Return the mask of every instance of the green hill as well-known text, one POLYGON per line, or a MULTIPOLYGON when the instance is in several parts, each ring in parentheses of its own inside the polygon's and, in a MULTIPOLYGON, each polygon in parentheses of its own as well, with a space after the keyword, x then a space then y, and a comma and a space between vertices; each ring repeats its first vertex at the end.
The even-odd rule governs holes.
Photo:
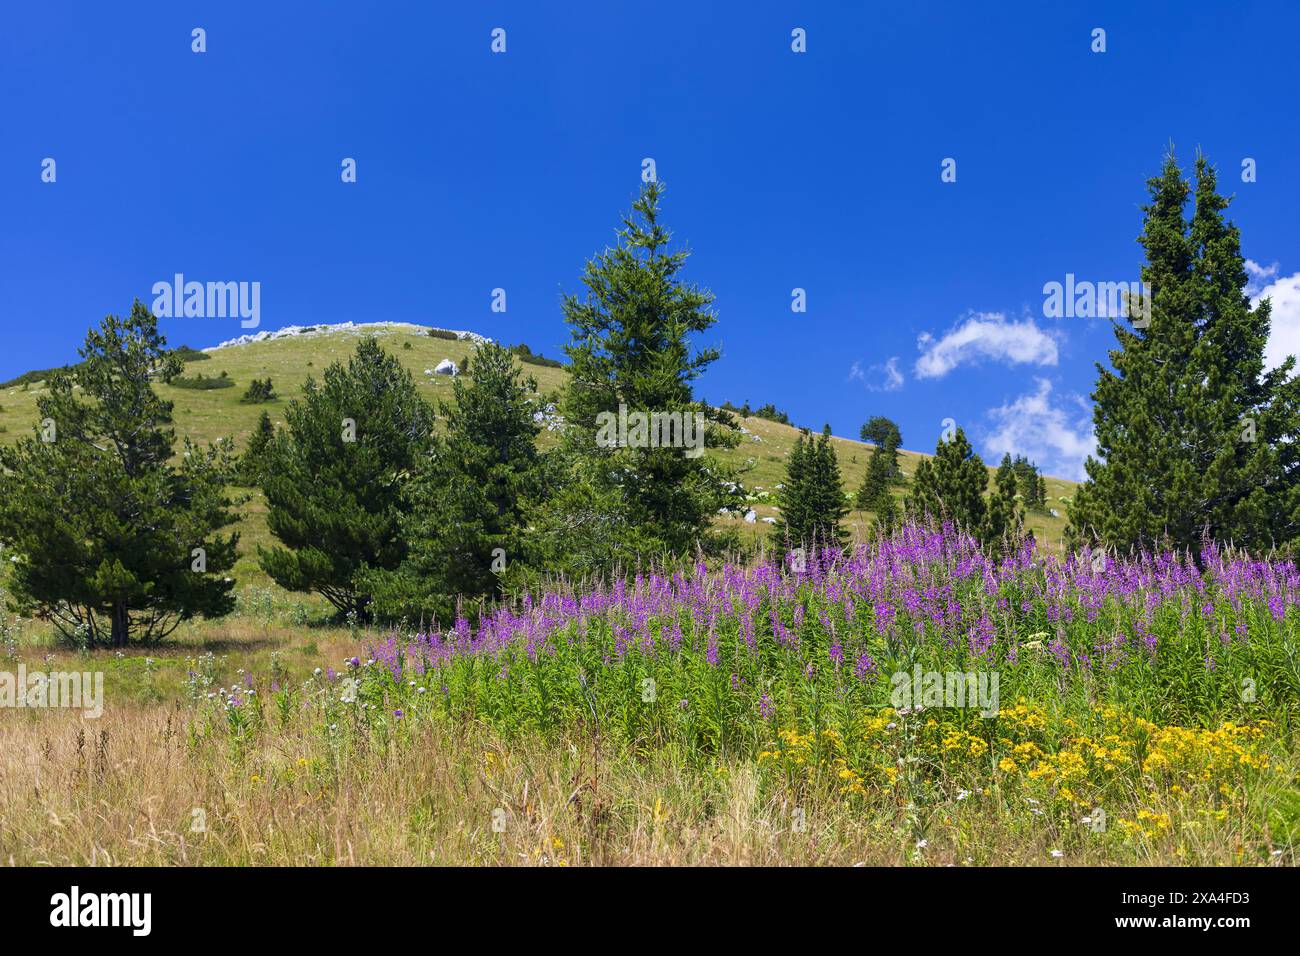
MULTIPOLYGON (((185 376, 212 379, 225 374, 233 388, 187 388, 158 384, 158 393, 174 402, 177 433, 203 443, 231 436, 241 450, 264 409, 279 426, 289 401, 299 395, 308 375, 319 379, 327 365, 348 359, 361 335, 372 334, 412 372, 422 393, 431 401, 451 396, 450 377, 431 373, 440 361, 449 359, 462 366, 473 349, 472 340, 430 335, 427 327, 395 323, 357 327, 322 326, 300 332, 189 355, 185 376), (271 377, 277 398, 263 405, 240 402, 250 381, 271 377)), ((746 470, 742 478, 758 520, 748 524, 738 515, 717 520, 740 527, 747 534, 760 537, 770 529, 761 519, 778 514, 772 502, 785 473, 785 463, 799 430, 761 417, 736 418, 747 431, 737 448, 722 450, 719 456, 746 470)), ((0 442, 28 433, 36 419, 35 399, 42 393, 44 373, 30 372, 13 380, 0 393, 0 442)), ((269 582, 257 566, 255 544, 269 544, 261 495, 253 490, 240 508, 244 516, 239 525, 242 556, 235 570, 240 581, 263 586, 269 582)), ((1030 512, 1026 523, 1043 546, 1059 549, 1066 522, 1066 500, 1072 495, 1076 483, 1048 477, 1048 502, 1061 516, 1030 512)), ((847 492, 855 492, 864 475, 871 445, 854 440, 834 438, 847 492)), ((525 366, 543 393, 557 392, 567 378, 563 368, 536 359, 525 366)), ((855 510, 848 517, 853 535, 862 537, 870 526, 871 514, 855 510)), ((905 476, 910 477, 923 454, 902 450, 899 461, 905 476)), ((553 433, 542 431, 542 446, 555 441, 553 433)))

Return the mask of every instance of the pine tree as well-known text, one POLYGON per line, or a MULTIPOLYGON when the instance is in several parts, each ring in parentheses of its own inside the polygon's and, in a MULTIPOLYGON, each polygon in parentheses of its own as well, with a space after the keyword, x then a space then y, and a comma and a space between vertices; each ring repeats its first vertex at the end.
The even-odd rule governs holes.
POLYGON ((453 401, 440 403, 439 414, 446 427, 432 439, 430 453, 422 459, 403 494, 402 535, 409 544, 408 557, 396 571, 373 571, 366 579, 374 591, 377 613, 392 619, 450 615, 458 597, 480 598, 498 592, 506 572, 525 559, 526 507, 539 490, 542 465, 534 442, 540 430, 533 416, 540 410, 536 380, 524 376, 507 349, 487 341, 474 351, 475 378, 468 384, 459 377, 452 382, 453 401))
POLYGON ((987 472, 979 455, 974 452, 962 429, 958 428, 950 440, 939 439, 934 458, 921 460, 914 474, 907 503, 907 513, 916 518, 947 519, 972 534, 979 536, 984 533, 987 507, 984 494, 988 484, 987 472))
POLYGON ((273 386, 272 380, 269 376, 264 380, 253 378, 241 399, 241 403, 252 404, 271 402, 277 397, 273 386))
POLYGON ((889 453, 885 448, 878 446, 872 450, 864 477, 856 496, 856 504, 859 509, 874 510, 881 496, 890 496, 890 488, 893 483, 889 453))
POLYGON ((874 517, 873 530, 877 536, 888 536, 898 527, 900 516, 900 509, 893 495, 886 492, 875 500, 873 510, 874 517))
POLYGON ((901 432, 898 425, 889 418, 882 416, 874 416, 861 426, 860 435, 861 439, 872 443, 875 447, 873 455, 877 449, 882 452, 888 465, 887 477, 892 484, 901 481, 902 475, 898 462, 898 450, 902 444, 901 432))
POLYGON ((985 545, 992 548, 1018 542, 1023 534, 1023 511, 1017 501, 1017 479, 1012 460, 1009 454, 1005 453, 994 478, 994 488, 989 497, 982 536, 985 545))
MULTIPOLYGON (((707 534, 713 515, 724 500, 719 484, 722 466, 696 448, 679 447, 685 442, 629 441, 612 446, 600 440, 602 421, 630 413, 689 423, 719 421, 718 412, 693 398, 692 383, 720 355, 715 348, 692 349, 690 337, 709 329, 717 319, 710 307, 714 295, 679 278, 689 253, 666 251, 672 235, 658 220, 662 184, 646 183, 620 231, 618 245, 589 261, 583 274, 586 296, 566 295, 561 303, 572 336, 566 348, 571 376, 562 401, 565 428, 560 468, 565 474, 566 491, 550 503, 540 521, 542 537, 552 539, 551 558, 557 567, 580 572, 654 553, 673 556, 688 553, 707 534)), ((707 427, 704 444, 711 447, 730 441, 720 428, 707 427)))
POLYGON ((1098 365, 1099 379, 1093 395, 1098 456, 1087 461, 1088 480, 1077 490, 1070 512, 1070 541, 1154 549, 1166 544, 1195 551, 1202 534, 1258 549, 1296 541, 1300 533, 1300 494, 1296 479, 1300 456, 1300 385, 1292 376, 1294 357, 1274 371, 1264 372, 1264 349, 1270 325, 1270 303, 1252 308, 1245 292, 1247 278, 1237 228, 1222 219, 1228 200, 1217 194, 1214 171, 1202 156, 1196 162, 1195 210, 1189 222, 1183 215, 1191 190, 1171 152, 1159 177, 1150 180, 1142 242, 1147 258, 1141 274, 1153 297, 1146 328, 1113 323, 1119 348, 1110 352, 1111 370, 1098 365))
POLYGON ((432 411, 418 395, 411 375, 371 337, 362 341, 346 367, 336 362, 325 371, 322 384, 308 379, 303 399, 292 401, 286 413, 286 429, 278 431, 268 447, 261 475, 268 508, 267 525, 282 546, 258 549, 261 565, 276 583, 288 590, 319 593, 340 611, 367 620, 371 595, 362 584, 365 571, 397 569, 406 554, 406 544, 398 529, 402 487, 427 442, 433 419, 432 411))
POLYGON ((182 371, 180 358, 168 352, 154 316, 137 300, 127 318, 110 316, 88 333, 78 366, 53 372, 37 402, 39 420, 35 435, 0 451, 0 538, 14 555, 9 584, 15 611, 46 616, 64 636, 122 648, 132 636, 151 641, 165 636, 191 616, 219 617, 234 608, 233 581, 225 573, 235 564, 238 535, 216 533, 236 520, 223 490, 231 465, 226 442, 202 450, 187 442, 181 464, 173 465, 172 403, 159 399, 150 381, 169 381, 182 371))
POLYGON ((1045 505, 1045 484, 1037 466, 1023 455, 1017 455, 1012 461, 1011 466, 1014 474, 1017 490, 1024 508, 1042 509, 1045 505))
POLYGON ((256 427, 249 439, 247 446, 239 461, 237 472, 239 483, 246 487, 258 487, 261 482, 261 468, 275 433, 273 424, 268 413, 263 411, 256 427))

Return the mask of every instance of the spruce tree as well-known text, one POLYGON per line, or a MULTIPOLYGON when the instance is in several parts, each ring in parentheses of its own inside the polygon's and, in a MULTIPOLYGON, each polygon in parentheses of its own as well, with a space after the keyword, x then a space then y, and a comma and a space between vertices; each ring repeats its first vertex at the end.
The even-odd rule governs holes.
POLYGON ((1036 466, 1025 457, 1018 454, 1011 463, 1018 491, 1026 508, 1040 507, 1043 503, 1039 493, 1040 474, 1036 466))
POLYGON ((1183 215, 1191 190, 1171 152, 1160 175, 1148 182, 1152 202, 1144 207, 1144 230, 1139 239, 1147 254, 1141 277, 1152 293, 1149 321, 1142 327, 1114 321, 1114 332, 1120 348, 1110 351, 1111 370, 1098 365, 1099 377, 1093 396, 1098 456, 1086 462, 1088 480, 1076 492, 1070 511, 1070 541, 1152 549, 1167 545, 1196 552, 1202 534, 1256 549, 1295 542, 1300 533, 1300 496, 1296 479, 1300 456, 1300 387, 1292 376, 1294 356, 1276 371, 1264 372, 1264 349, 1270 325, 1270 302, 1252 308, 1245 290, 1247 279, 1237 228, 1222 218, 1229 200, 1217 194, 1214 170, 1202 156, 1196 162, 1195 208, 1189 221, 1183 215))
POLYGON ((65 637, 123 648, 131 637, 156 641, 190 616, 219 617, 234 608, 233 581, 226 574, 235 562, 238 535, 217 533, 235 521, 223 489, 231 466, 226 442, 202 450, 187 442, 181 462, 173 464, 172 403, 158 398, 151 381, 168 382, 182 371, 181 358, 168 352, 152 313, 137 300, 127 318, 109 316, 87 335, 79 365, 53 372, 37 402, 39 420, 34 435, 0 451, 0 538, 14 557, 9 584, 15 611, 46 616, 65 637))
POLYGON ((809 516, 811 505, 810 477, 811 473, 810 451, 812 442, 804 428, 797 437, 795 445, 788 457, 785 476, 777 495, 779 517, 772 531, 773 546, 778 550, 808 544, 808 533, 811 526, 809 516))
POLYGON ((286 428, 277 432, 266 453, 261 475, 268 508, 267 524, 281 545, 258 549, 261 565, 275 582, 288 590, 319 593, 341 612, 366 620, 371 597, 363 583, 365 573, 374 569, 397 569, 408 550, 398 528, 402 487, 426 445, 433 420, 432 411, 418 395, 410 373, 371 338, 362 341, 346 367, 336 361, 325 372, 321 383, 308 379, 302 400, 293 400, 286 412, 286 428))
POLYGON ((812 537, 817 546, 843 545, 847 539, 847 531, 843 528, 842 523, 849 510, 846 500, 837 456, 831 438, 830 426, 826 423, 816 446, 814 461, 813 478, 815 491, 813 496, 812 537))
POLYGON ((888 536, 897 528, 900 518, 900 509, 893 495, 886 491, 875 500, 873 510, 873 531, 878 536, 888 536))
MULTIPOLYGON (((715 348, 693 348, 691 338, 713 327, 712 294, 680 278, 689 253, 667 250, 672 235, 660 222, 661 183, 646 183, 618 235, 618 244, 588 261, 583 277, 585 296, 565 295, 561 305, 570 328, 569 379, 561 404, 566 424, 559 467, 565 474, 565 491, 550 503, 540 519, 541 536, 551 541, 551 559, 559 569, 585 571, 651 554, 685 555, 701 541, 724 498, 719 486, 723 467, 699 448, 676 447, 671 443, 632 440, 612 446, 600 440, 602 421, 630 413, 695 423, 697 414, 706 422, 720 422, 719 413, 693 397, 692 384, 720 354, 715 348)), ((725 429, 708 426, 704 444, 710 447, 734 442, 725 429)))
POLYGON ((848 511, 837 458, 827 425, 818 439, 811 438, 805 430, 799 435, 787 466, 787 474, 778 498, 781 516, 773 530, 774 545, 779 548, 802 546, 810 548, 843 544, 848 535, 841 523, 848 511))

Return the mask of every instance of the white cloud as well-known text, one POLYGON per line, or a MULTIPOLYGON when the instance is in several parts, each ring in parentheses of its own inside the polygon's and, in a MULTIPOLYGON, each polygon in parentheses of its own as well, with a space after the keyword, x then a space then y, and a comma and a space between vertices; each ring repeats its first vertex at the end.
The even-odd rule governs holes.
POLYGON ((854 362, 849 373, 849 380, 860 380, 869 391, 890 392, 900 389, 904 382, 904 377, 899 367, 899 357, 893 356, 884 363, 869 366, 865 371, 858 360, 854 362))
POLYGON ((1250 259, 1245 259, 1245 268, 1249 275, 1246 290, 1247 295, 1253 297, 1257 296, 1262 288, 1277 274, 1279 266, 1276 262, 1266 267, 1250 259))
POLYGON ((941 378, 963 363, 976 363, 985 359, 1013 364, 1029 364, 1054 367, 1058 362, 1057 340, 1037 326, 1032 318, 1010 322, 1003 313, 973 312, 938 339, 925 332, 917 340, 922 353, 914 368, 919 378, 941 378))
POLYGON ((996 465, 1004 454, 1024 455, 1033 461, 1047 474, 1079 481, 1085 477, 1084 462, 1096 449, 1090 405, 1078 395, 1067 396, 1061 404, 1053 404, 1053 384, 1045 378, 1036 378, 1036 390, 1020 396, 1009 403, 989 410, 987 414, 994 429, 982 438, 987 464, 996 465))
MULTIPOLYGON (((1257 304, 1263 298, 1271 298, 1271 330, 1265 349, 1265 364, 1268 369, 1276 368, 1290 355, 1300 356, 1300 272, 1277 278, 1252 293, 1252 303, 1257 304)), ((1261 278, 1271 278, 1278 272, 1275 264, 1270 270, 1261 270, 1261 278)), ((1247 267, 1254 277, 1253 264, 1248 259, 1247 267)))

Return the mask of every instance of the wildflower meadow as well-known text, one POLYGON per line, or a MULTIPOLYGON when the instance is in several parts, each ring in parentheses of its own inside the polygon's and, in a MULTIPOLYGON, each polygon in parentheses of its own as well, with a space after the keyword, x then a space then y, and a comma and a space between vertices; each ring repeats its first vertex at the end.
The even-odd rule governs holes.
MULTIPOLYGON (((249 767, 263 766, 277 728, 311 726, 312 753, 299 762, 314 773, 333 772, 361 751, 406 755, 436 734, 476 728, 490 740, 461 772, 496 781, 537 745, 590 755, 629 771, 667 766, 714 788, 739 773, 752 783, 773 837, 797 843, 812 827, 833 826, 842 845, 802 851, 839 854, 883 828, 904 860, 998 861, 1012 840, 1054 858, 1115 862, 1293 862, 1297 829, 1295 732, 1300 686, 1295 647, 1300 571, 1291 561, 1263 561, 1207 548, 1197 555, 1041 555, 1030 542, 1015 554, 991 556, 952 527, 907 526, 872 545, 806 556, 798 573, 786 561, 687 569, 584 590, 559 586, 441 630, 370 632, 357 653, 324 662, 301 682, 265 670, 195 694, 188 730, 197 749, 217 748, 249 767)), ((566 815, 564 860, 605 852, 609 824, 583 833, 580 781, 566 815)), ((529 827, 528 814, 504 802, 481 821, 486 828, 529 827)), ((261 787, 296 789, 296 765, 256 772, 261 787)), ((683 810, 661 794, 647 808, 651 825, 683 810)))

